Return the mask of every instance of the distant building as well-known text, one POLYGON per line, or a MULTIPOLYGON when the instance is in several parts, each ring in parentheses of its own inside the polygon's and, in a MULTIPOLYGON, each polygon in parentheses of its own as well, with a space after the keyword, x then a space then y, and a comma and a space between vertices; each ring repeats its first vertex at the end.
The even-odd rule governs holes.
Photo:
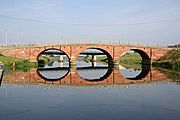
POLYGON ((180 44, 176 44, 178 45, 168 45, 168 48, 180 48, 180 44))

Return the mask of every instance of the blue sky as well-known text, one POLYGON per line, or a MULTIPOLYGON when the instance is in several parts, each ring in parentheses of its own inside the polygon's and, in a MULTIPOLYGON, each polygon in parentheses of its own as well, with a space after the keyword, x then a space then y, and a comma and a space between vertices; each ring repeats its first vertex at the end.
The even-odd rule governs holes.
POLYGON ((180 0, 152 0, 154 1, 146 0, 0 0, 0 44, 5 44, 5 30, 8 34, 8 44, 42 43, 60 43, 83 42, 90 42, 88 41, 97 42, 111 42, 132 43, 136 44, 138 43, 142 44, 157 45, 155 44, 164 45, 175 44, 180 43, 180 0))

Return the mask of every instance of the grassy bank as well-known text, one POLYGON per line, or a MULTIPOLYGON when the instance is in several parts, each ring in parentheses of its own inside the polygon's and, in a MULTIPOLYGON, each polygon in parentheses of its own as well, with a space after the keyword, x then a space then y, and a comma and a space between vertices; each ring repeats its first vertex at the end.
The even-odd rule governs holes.
POLYGON ((176 49, 168 51, 168 53, 164 56, 162 57, 158 60, 153 62, 153 66, 155 67, 159 67, 165 69, 171 70, 173 71, 180 72, 180 51, 179 49, 176 49))
POLYGON ((4 65, 5 68, 11 70, 9 69, 21 70, 25 70, 23 71, 28 70, 37 66, 37 63, 30 62, 29 60, 22 59, 10 57, 9 56, 5 56, 1 54, 0 55, 0 60, 4 65))
POLYGON ((142 69, 142 65, 141 64, 142 60, 141 56, 137 53, 127 53, 122 56, 121 57, 120 61, 120 65, 124 66, 125 68, 129 68, 142 69))

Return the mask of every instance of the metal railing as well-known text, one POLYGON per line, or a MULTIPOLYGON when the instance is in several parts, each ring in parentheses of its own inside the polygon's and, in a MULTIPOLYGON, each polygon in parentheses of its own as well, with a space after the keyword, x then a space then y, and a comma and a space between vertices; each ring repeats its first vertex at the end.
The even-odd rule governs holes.
POLYGON ((155 44, 151 44, 145 43, 145 44, 138 42, 134 43, 136 42, 123 41, 110 41, 104 40, 106 41, 66 41, 62 42, 58 41, 56 42, 50 42, 42 43, 44 42, 25 43, 13 44, 3 45, 5 44, 0 44, 0 48, 15 47, 31 47, 46 46, 50 46, 65 45, 110 45, 108 46, 115 45, 130 46, 140 47, 144 47, 148 48, 146 47, 157 48, 168 48, 167 45, 160 45, 156 43, 155 44))

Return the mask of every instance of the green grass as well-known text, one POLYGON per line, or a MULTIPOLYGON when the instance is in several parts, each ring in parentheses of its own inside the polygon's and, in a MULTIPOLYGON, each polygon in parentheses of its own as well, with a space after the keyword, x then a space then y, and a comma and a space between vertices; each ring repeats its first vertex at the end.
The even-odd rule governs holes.
MULTIPOLYGON (((90 55, 86 55, 88 56, 78 56, 78 60, 88 60, 88 61, 92 60, 92 56, 90 55)), ((100 61, 108 58, 106 57, 108 56, 103 55, 105 56, 96 56, 96 61, 100 61)))
POLYGON ((142 65, 140 64, 135 63, 135 64, 122 63, 120 63, 120 65, 128 69, 131 68, 137 69, 140 70, 142 69, 142 65))
POLYGON ((21 70, 26 71, 37 66, 37 64, 29 61, 29 60, 22 59, 16 58, 11 57, 0 54, 0 60, 4 65, 5 68, 9 70, 12 69, 21 70))
POLYGON ((22 70, 26 71, 32 68, 36 68, 37 67, 37 63, 30 62, 29 60, 24 60, 16 62, 14 67, 16 68, 14 69, 22 70))
POLYGON ((142 60, 141 56, 137 53, 128 53, 124 54, 122 57, 121 55, 120 62, 119 61, 120 65, 121 65, 126 68, 129 68, 142 69, 141 65, 142 66, 141 64, 142 60))
POLYGON ((142 60, 141 56, 137 53, 128 53, 124 54, 122 57, 121 55, 120 61, 120 65, 121 63, 124 64, 131 64, 129 65, 135 64, 139 64, 143 61, 142 60))

